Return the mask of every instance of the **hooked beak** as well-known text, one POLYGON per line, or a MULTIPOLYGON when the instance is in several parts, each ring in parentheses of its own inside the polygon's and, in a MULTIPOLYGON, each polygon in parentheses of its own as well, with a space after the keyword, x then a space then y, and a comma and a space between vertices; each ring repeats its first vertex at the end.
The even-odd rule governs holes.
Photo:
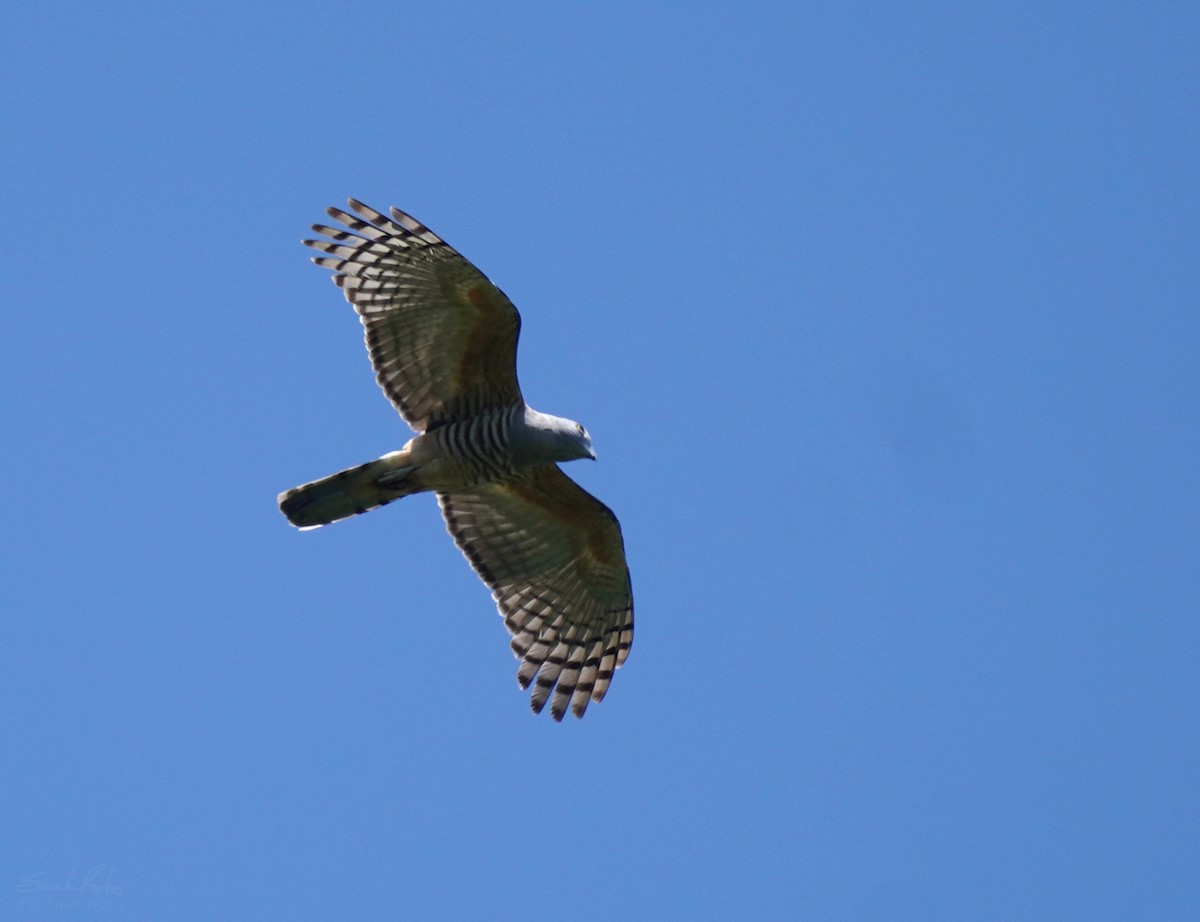
POLYGON ((591 460, 596 460, 597 458, 596 454, 593 448, 589 444, 588 451, 588 455, 591 460))

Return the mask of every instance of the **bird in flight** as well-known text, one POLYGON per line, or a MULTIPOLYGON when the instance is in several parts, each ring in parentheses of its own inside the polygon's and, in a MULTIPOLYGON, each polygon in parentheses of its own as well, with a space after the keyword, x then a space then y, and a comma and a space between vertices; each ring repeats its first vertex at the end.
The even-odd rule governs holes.
POLYGON ((531 707, 538 714, 549 700, 552 718, 560 721, 568 709, 581 718, 590 702, 604 699, 614 672, 627 658, 633 634, 632 591, 620 527, 612 511, 565 475, 556 462, 595 457, 588 432, 578 422, 535 411, 524 402, 516 374, 516 351, 521 320, 513 303, 464 257, 414 218, 392 207, 388 217, 351 198, 352 214, 333 207, 326 212, 345 228, 313 225, 313 230, 327 239, 302 241, 322 254, 312 261, 328 269, 362 321, 368 351, 381 389, 416 434, 401 450, 279 494, 280 509, 293 525, 306 530, 368 511, 414 493, 435 492, 450 535, 491 592, 510 635, 521 689, 532 687, 531 707))

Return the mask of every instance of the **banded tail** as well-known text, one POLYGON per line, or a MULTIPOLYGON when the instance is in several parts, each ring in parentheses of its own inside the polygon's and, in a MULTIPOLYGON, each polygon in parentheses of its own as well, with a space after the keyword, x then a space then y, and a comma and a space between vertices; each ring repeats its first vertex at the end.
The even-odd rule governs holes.
POLYGON ((409 465, 409 451, 402 450, 390 453, 374 461, 350 468, 281 493, 278 498, 280 509, 292 524, 302 529, 311 529, 373 509, 423 489, 408 477, 415 469, 409 465))

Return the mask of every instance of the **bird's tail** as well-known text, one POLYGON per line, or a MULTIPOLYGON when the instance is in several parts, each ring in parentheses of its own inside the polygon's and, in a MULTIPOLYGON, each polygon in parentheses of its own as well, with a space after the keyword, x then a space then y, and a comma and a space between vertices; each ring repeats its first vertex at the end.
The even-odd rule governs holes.
POLYGON ((415 469, 409 462, 409 451, 405 449, 281 493, 278 498, 280 509, 292 524, 302 529, 314 528, 376 508, 423 489, 410 476, 415 469))

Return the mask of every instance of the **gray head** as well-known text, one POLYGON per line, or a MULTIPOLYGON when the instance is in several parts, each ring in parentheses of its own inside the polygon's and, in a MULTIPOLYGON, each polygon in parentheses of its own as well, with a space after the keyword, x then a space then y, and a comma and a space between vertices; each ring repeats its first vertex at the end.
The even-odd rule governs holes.
POLYGON ((538 412, 527 407, 524 420, 530 436, 530 447, 534 456, 531 460, 542 461, 566 461, 585 458, 596 459, 590 436, 586 429, 575 421, 538 412))

